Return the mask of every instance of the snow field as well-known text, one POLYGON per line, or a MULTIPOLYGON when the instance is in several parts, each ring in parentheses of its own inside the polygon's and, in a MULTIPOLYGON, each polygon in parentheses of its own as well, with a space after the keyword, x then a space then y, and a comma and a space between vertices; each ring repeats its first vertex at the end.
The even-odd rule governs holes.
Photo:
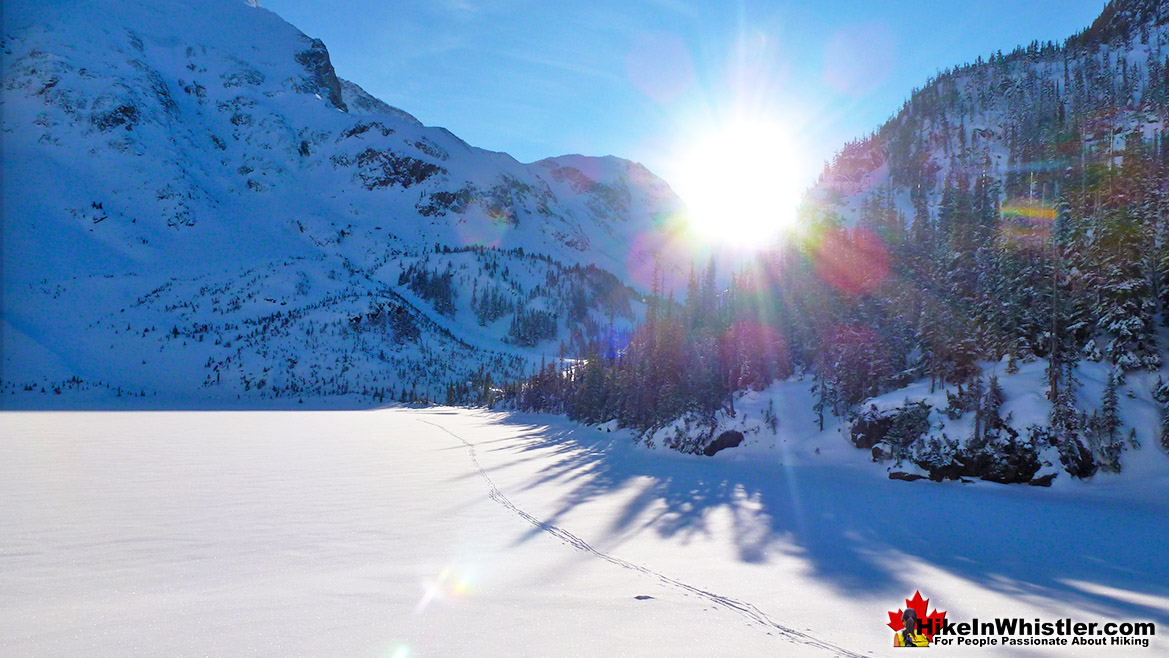
MULTIPOLYGON (((636 448, 625 433, 582 428, 554 418, 445 409, 346 412, 7 413, 0 415, 0 590, 0 646, 4 655, 182 656, 207 655, 387 656, 480 655, 887 655, 892 640, 885 618, 917 590, 955 618, 1007 616, 1169 623, 1169 552, 1163 534, 1169 507, 1164 480, 1148 480, 1139 488, 1056 489, 889 481, 881 471, 827 456, 823 463, 781 464, 780 458, 707 459, 636 448), (906 509, 918 511, 915 524, 900 519, 906 509)), ((1115 650, 1126 655, 1154 655, 1168 647, 1156 637, 1152 647, 1115 650)), ((1018 655, 1070 655, 1063 649, 1018 655)))

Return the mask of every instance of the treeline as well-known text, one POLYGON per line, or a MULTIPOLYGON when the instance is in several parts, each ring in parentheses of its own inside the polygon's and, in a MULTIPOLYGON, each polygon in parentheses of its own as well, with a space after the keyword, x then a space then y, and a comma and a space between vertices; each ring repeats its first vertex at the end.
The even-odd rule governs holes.
POLYGON ((471 307, 480 326, 485 326, 515 311, 515 304, 512 293, 505 291, 501 291, 497 286, 489 286, 481 294, 476 285, 472 292, 471 307))
MULTIPOLYGON (((545 364, 529 380, 504 387, 505 396, 518 408, 562 413, 588 424, 616 419, 624 426, 644 430, 686 414, 693 414, 698 422, 713 423, 717 410, 734 408, 730 392, 746 388, 760 389, 775 379, 792 375, 792 366, 784 338, 763 320, 750 295, 737 294, 743 286, 718 290, 713 263, 700 278, 691 271, 685 303, 677 303, 672 295, 662 296, 659 276, 648 302, 646 319, 620 348, 605 340, 590 341, 584 358, 567 365, 563 362, 545 364)), ((688 451, 698 446, 675 446, 688 451)))
POLYGON ((1149 140, 1138 130, 1124 136, 1119 165, 1104 151, 1091 148, 1032 176, 1033 184, 1025 198, 1009 198, 997 178, 954 171, 940 183, 940 203, 931 208, 924 194, 913 194, 914 214, 908 218, 879 193, 865 204, 858 225, 847 229, 831 209, 805 207, 802 216, 806 237, 786 244, 735 276, 728 290, 716 290, 711 269, 698 281, 692 277, 683 305, 654 293, 646 319, 624 348, 610 355, 596 345, 582 361, 561 368, 550 365, 513 391, 520 408, 562 412, 587 423, 616 420, 622 425, 645 430, 691 412, 705 418, 731 403, 731 391, 765 386, 798 370, 814 374, 818 413, 844 415, 865 399, 927 377, 933 386, 969 387, 980 380, 979 361, 1004 361, 1008 372, 1037 357, 1049 360, 1048 395, 1054 406, 1049 431, 1067 453, 1095 452, 1101 466, 1109 469, 1123 443, 1075 404, 1076 366, 1084 359, 1110 362, 1119 381, 1132 370, 1155 370, 1162 364, 1155 320, 1169 302, 1169 141, 1162 131, 1149 140))
POLYGON ((455 303, 457 292, 453 283, 454 275, 450 267, 440 273, 416 264, 412 264, 399 275, 398 285, 406 285, 417 295, 421 298, 431 301, 436 311, 444 315, 451 316, 456 312, 455 303))
POLYGON ((528 347, 534 346, 544 340, 551 339, 557 335, 559 326, 556 314, 545 310, 522 308, 516 311, 509 327, 508 338, 511 342, 528 347))

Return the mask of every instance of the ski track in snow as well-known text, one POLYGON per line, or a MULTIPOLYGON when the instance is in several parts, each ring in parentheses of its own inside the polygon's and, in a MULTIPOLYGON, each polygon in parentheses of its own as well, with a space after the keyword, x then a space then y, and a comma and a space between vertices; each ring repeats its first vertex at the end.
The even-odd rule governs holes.
POLYGON ((497 486, 480 464, 474 444, 443 426, 427 420, 417 419, 421 423, 433 426, 460 441, 468 450, 473 466, 488 485, 490 498, 537 528, 576 549, 589 553, 614 565, 650 576, 664 585, 699 597, 731 611, 752 622, 777 632, 786 639, 795 643, 828 651, 837 656, 846 656, 852 658, 867 658, 862 655, 845 649, 774 621, 753 604, 717 594, 688 584, 641 565, 632 563, 592 547, 588 542, 565 529, 543 521, 514 504, 497 486))

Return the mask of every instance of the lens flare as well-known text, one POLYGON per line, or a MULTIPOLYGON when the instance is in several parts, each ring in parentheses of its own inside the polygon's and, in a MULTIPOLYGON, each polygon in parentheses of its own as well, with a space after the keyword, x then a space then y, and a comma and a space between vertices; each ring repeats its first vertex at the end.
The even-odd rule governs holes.
POLYGON ((1002 220, 998 237, 1001 245, 1010 250, 1040 247, 1050 238, 1053 224, 1056 217, 1055 207, 1042 203, 1024 199, 1008 201, 1001 206, 1002 220))
POLYGON ((684 156, 672 184, 689 208, 691 229, 701 238, 743 248, 764 248, 794 224, 804 178, 796 171, 793 142, 779 122, 764 120, 738 120, 697 139, 688 154, 684 156))
POLYGON ((464 565, 451 564, 444 567, 436 578, 426 579, 421 584, 423 592, 414 609, 415 615, 423 612, 435 601, 454 602, 467 598, 470 594, 475 579, 473 569, 464 565))
POLYGON ((1055 219, 1056 215, 1056 211, 1052 206, 1045 204, 1027 200, 1015 200, 1004 204, 1001 208, 1002 215, 1006 218, 1017 219, 1044 220, 1051 221, 1055 219))
POLYGON ((889 262, 888 255, 880 238, 872 232, 859 228, 850 232, 842 229, 831 229, 824 232, 815 247, 814 262, 818 276, 841 292, 851 296, 855 296, 874 291, 886 280, 889 272, 889 262))

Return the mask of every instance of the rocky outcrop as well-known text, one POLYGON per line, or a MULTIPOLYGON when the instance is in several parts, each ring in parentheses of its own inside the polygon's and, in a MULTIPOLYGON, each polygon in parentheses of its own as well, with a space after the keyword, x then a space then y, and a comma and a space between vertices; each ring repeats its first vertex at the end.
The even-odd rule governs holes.
POLYGON ((711 456, 727 448, 736 447, 740 445, 744 438, 743 433, 733 430, 722 432, 714 441, 707 445, 703 452, 704 456, 711 456))
MULTIPOLYGON (((861 413, 854 419, 850 434, 851 440, 856 447, 863 449, 873 449, 879 442, 898 448, 905 448, 922 436, 929 429, 929 415, 932 407, 922 402, 913 402, 891 410, 879 411, 874 407, 861 413)), ((875 449, 874 456, 878 454, 875 449)))
POLYGON ((928 470, 930 478, 937 481, 944 479, 957 479, 963 477, 973 477, 999 483, 1030 483, 1041 467, 1037 452, 1031 444, 1011 438, 1004 441, 988 444, 977 449, 963 446, 946 462, 938 463, 923 462, 918 464, 928 470))
POLYGON ((364 187, 369 190, 390 186, 398 186, 405 188, 420 183, 434 175, 446 172, 442 167, 414 158, 397 154, 388 149, 367 148, 357 155, 355 161, 358 169, 357 175, 364 187))
MULTIPOLYGON (((850 434, 851 440, 858 448, 870 450, 874 461, 910 462, 929 474, 928 478, 935 481, 974 478, 1001 483, 1032 483, 1043 486, 1050 485, 1050 479, 1036 481, 1035 477, 1042 465, 1034 437, 1022 438, 1011 428, 998 423, 987 429, 976 439, 961 442, 947 438, 943 433, 940 438, 930 435, 932 406, 918 400, 893 409, 879 410, 873 407, 854 418, 850 434)), ((891 478, 912 481, 926 476, 895 471, 889 474, 891 478)))
POLYGON ((312 39, 309 48, 295 55, 296 60, 309 74, 307 84, 300 90, 309 93, 317 93, 328 99, 333 106, 343 111, 348 111, 342 96, 342 87, 331 63, 327 49, 321 39, 312 39))
POLYGON ((1130 39, 1137 29, 1165 25, 1169 20, 1169 11, 1162 0, 1113 0, 1105 6, 1100 15, 1088 29, 1072 38, 1071 43, 1084 47, 1130 39))

